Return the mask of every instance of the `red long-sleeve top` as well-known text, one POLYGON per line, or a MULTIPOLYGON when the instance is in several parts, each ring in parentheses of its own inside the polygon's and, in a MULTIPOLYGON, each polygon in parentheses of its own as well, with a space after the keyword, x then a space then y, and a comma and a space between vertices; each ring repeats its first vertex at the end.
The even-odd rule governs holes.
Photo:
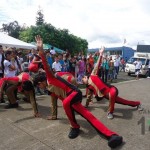
POLYGON ((108 89, 109 91, 108 85, 105 84, 100 78, 99 76, 98 78, 98 71, 100 68, 102 60, 102 56, 100 55, 97 61, 97 63, 92 72, 88 80, 88 84, 87 87, 88 89, 93 91, 95 95, 98 95, 99 97, 103 96, 103 94, 108 92, 108 89))

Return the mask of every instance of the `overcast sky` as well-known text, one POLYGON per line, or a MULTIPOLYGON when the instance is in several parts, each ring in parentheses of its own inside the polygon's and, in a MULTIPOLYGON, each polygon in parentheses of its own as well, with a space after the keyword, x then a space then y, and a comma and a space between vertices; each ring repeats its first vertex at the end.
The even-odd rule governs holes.
POLYGON ((89 44, 89 48, 98 48, 102 46, 108 47, 123 46, 124 40, 126 38, 126 45, 131 47, 136 48, 137 44, 150 44, 150 0, 0 0, 0 28, 3 23, 8 23, 14 21, 18 21, 20 25, 26 24, 26 26, 35 25, 36 15, 40 5, 44 15, 45 22, 50 23, 57 28, 63 29, 67 29, 73 34, 87 40, 89 44))

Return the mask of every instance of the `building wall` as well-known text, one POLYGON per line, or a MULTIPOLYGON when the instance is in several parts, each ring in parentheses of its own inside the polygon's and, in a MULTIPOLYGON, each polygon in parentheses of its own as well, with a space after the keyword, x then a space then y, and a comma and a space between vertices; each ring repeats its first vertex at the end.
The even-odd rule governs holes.
MULTIPOLYGON (((133 48, 123 46, 121 47, 115 47, 109 48, 105 48, 105 53, 109 55, 109 54, 112 55, 117 55, 117 54, 124 58, 126 60, 127 60, 134 55, 135 50, 131 49, 133 48)), ((99 51, 99 48, 94 48, 96 49, 88 49, 88 53, 95 53, 95 52, 99 51)))

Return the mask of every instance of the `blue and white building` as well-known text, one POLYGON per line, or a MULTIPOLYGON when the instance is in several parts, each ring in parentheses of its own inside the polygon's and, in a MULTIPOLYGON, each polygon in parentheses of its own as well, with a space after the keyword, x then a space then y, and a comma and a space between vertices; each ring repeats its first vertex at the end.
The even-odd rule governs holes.
MULTIPOLYGON (((125 61, 126 59, 126 61, 134 55, 135 50, 129 47, 123 46, 121 47, 117 47, 105 48, 105 54, 108 55, 112 55, 113 56, 118 55, 124 59, 125 61)), ((100 50, 98 49, 100 48, 95 48, 93 49, 88 49, 88 53, 94 53, 100 50)))

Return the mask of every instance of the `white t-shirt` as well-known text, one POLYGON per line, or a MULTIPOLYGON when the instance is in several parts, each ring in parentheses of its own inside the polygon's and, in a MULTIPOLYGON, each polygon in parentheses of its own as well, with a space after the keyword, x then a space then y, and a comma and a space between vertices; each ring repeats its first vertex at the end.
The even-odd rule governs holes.
POLYGON ((118 58, 117 57, 115 61, 114 59, 114 66, 117 67, 118 67, 120 63, 120 59, 118 58))
POLYGON ((62 66, 60 66, 62 65, 58 62, 59 63, 55 62, 52 64, 52 68, 56 71, 61 71, 62 66))
POLYGON ((4 76, 7 77, 11 77, 10 71, 9 70, 10 65, 11 67, 11 62, 7 61, 9 60, 4 60, 4 76))
MULTIPOLYGON (((12 64, 12 62, 7 60, 4 60, 4 76, 7 77, 12 77, 16 76, 16 73, 17 69, 16 70, 12 70, 11 72, 10 67, 12 64)), ((17 64, 15 61, 15 67, 17 68, 17 64)))
POLYGON ((141 61, 136 61, 134 62, 135 66, 135 69, 141 69, 142 63, 141 61))
POLYGON ((20 65, 23 63, 23 58, 19 57, 17 57, 18 60, 20 65))
POLYGON ((10 71, 11 77, 12 77, 16 76, 18 68, 18 66, 16 60, 15 60, 14 64, 12 61, 11 60, 11 65, 15 64, 14 65, 16 66, 14 67, 17 69, 10 71))
POLYGON ((55 50, 50 50, 50 52, 52 55, 56 54, 55 50))

